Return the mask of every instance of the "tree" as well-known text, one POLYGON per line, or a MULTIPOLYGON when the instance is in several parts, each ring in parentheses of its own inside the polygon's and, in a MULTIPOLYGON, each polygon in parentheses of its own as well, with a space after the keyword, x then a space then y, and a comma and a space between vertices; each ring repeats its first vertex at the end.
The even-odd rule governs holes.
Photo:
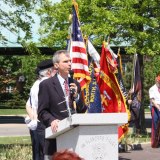
MULTIPOLYGON (((13 108, 21 106, 25 107, 25 103, 29 95, 30 89, 37 77, 36 78, 35 70, 38 63, 46 58, 48 58, 49 57, 45 55, 41 55, 40 53, 35 52, 29 56, 0 56, 0 62, 1 66, 0 71, 0 96, 1 102, 3 101, 8 106, 6 107, 11 107, 13 108)), ((31 48, 32 48, 33 51, 33 45, 31 48)), ((29 48, 28 45, 27 48, 29 48)))
MULTIPOLYGON (((10 42, 12 43, 8 37, 6 36, 8 32, 17 37, 17 40, 16 44, 19 44, 24 47, 29 54, 29 56, 0 56, 0 60, 1 66, 0 70, 1 74, 0 79, 1 84, 0 87, 1 95, 0 93, 1 100, 6 100, 9 102, 11 99, 11 104, 6 104, 13 106, 17 105, 17 101, 20 105, 20 101, 21 99, 23 104, 26 100, 28 98, 29 90, 36 78, 35 75, 35 69, 38 62, 43 59, 47 57, 47 56, 41 54, 39 49, 36 47, 37 45, 36 43, 32 42, 32 26, 34 22, 33 16, 36 6, 40 4, 40 0, 1 0, 0 3, 0 43, 5 46, 6 43, 10 42), (21 86, 17 85, 18 77, 21 77, 19 76, 24 76, 25 80, 24 82, 21 81, 21 86), (6 93, 6 88, 11 87, 15 90, 14 91, 13 93, 6 93), (22 84, 23 86, 24 89, 22 94, 22 90, 22 84)), ((24 104, 22 105, 25 106, 24 104)))
MULTIPOLYGON (((159 8, 160 10, 159 2, 156 0, 147 1, 149 0, 139 0, 141 1, 133 0, 120 0, 122 1, 116 0, 77 0, 79 7, 79 16, 81 24, 82 32, 84 34, 91 37, 95 46, 101 45, 102 41, 106 35, 111 37, 111 42, 117 45, 122 44, 126 46, 127 53, 136 53, 152 55, 159 54, 160 48, 160 17, 159 8)), ((37 12, 40 17, 41 15, 41 26, 40 33, 43 38, 41 38, 41 43, 48 46, 59 46, 64 48, 66 44, 65 41, 68 35, 68 31, 70 24, 68 17, 72 13, 71 9, 72 1, 64 0, 59 3, 53 3, 48 0, 43 0, 41 7, 37 12)))
POLYGON ((0 5, 0 26, 1 30, 0 35, 0 43, 4 44, 8 42, 9 40, 6 36, 6 32, 9 32, 17 36, 17 43, 21 44, 21 40, 24 39, 22 40, 26 39, 27 40, 32 38, 32 33, 31 31, 32 25, 34 22, 31 12, 34 12, 35 6, 38 2, 39 1, 33 0, 22 0, 24 1, 18 0, 1 0, 0 5), (20 34, 21 33, 23 34, 20 34))
POLYGON ((143 81, 144 85, 144 98, 146 106, 149 106, 150 103, 149 98, 149 94, 148 92, 150 87, 155 84, 155 77, 156 77, 159 72, 160 74, 160 67, 159 69, 160 63, 160 56, 158 55, 154 56, 153 58, 151 57, 146 56, 144 57, 146 64, 145 62, 144 69, 144 83, 143 81))

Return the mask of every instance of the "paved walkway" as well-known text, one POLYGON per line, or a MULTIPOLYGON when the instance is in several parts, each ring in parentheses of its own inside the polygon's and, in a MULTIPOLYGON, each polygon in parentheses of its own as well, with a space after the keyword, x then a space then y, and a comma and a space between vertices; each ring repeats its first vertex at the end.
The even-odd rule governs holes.
POLYGON ((29 131, 26 124, 16 124, 8 123, 10 124, 6 123, 8 124, 0 124, 0 137, 9 136, 9 137, 12 136, 29 136, 29 131))
POLYGON ((160 148, 153 148, 155 149, 151 148, 151 147, 150 143, 146 144, 148 143, 144 144, 138 144, 136 149, 134 149, 130 151, 122 153, 119 153, 119 160, 160 160, 160 148))

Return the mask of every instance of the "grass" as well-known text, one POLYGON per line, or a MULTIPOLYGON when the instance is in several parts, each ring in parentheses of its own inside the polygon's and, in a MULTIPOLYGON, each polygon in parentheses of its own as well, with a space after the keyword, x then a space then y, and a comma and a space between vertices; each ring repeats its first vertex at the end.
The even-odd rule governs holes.
POLYGON ((0 160, 32 160, 31 142, 31 141, 29 136, 25 136, 27 137, 0 137, 0 160))
MULTIPOLYGON (((26 109, 25 108, 23 109, 11 109, 5 108, 7 109, 3 108, 0 107, 0 115, 25 115, 26 113, 26 109)), ((146 107, 145 110, 145 112, 150 112, 150 109, 146 107)))
POLYGON ((137 132, 137 134, 133 132, 133 127, 132 127, 128 129, 130 130, 129 131, 127 135, 125 135, 125 136, 122 140, 122 144, 126 145, 127 144, 130 146, 140 145, 146 143, 150 143, 151 141, 151 135, 150 131, 146 131, 146 133, 142 134, 138 134, 137 132))
POLYGON ((19 144, 15 145, 9 144, 11 145, 0 145, 0 160, 32 160, 32 156, 31 145, 19 144))
POLYGON ((0 109, 0 115, 22 115, 26 114, 26 109, 0 109))
POLYGON ((0 137, 0 144, 31 144, 30 136, 23 136, 21 137, 0 137))
POLYGON ((151 112, 151 110, 147 107, 145 107, 145 112, 151 112))
POLYGON ((124 137, 124 141, 128 141, 126 142, 130 144, 134 144, 149 143, 150 141, 150 134, 142 135, 136 134, 138 135, 129 133, 125 139, 124 137))
MULTIPOLYGON (((0 115, 25 115, 26 113, 26 109, 0 109, 0 115)), ((150 112, 150 110, 148 109, 146 109, 145 112, 150 112)))

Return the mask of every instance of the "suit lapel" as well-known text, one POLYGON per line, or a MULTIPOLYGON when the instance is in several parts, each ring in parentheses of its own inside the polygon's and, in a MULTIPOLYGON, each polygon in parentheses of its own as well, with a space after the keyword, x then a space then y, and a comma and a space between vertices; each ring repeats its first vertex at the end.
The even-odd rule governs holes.
POLYGON ((56 74, 53 78, 53 84, 55 89, 58 94, 62 99, 63 101, 65 96, 63 90, 59 81, 57 77, 57 76, 56 74))

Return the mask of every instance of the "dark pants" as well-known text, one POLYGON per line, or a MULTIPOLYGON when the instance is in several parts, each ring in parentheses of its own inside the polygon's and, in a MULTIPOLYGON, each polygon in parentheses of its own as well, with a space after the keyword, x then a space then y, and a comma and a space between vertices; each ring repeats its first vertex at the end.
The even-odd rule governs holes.
POLYGON ((39 122, 36 130, 37 132, 37 134, 39 142, 39 160, 44 160, 44 155, 48 155, 52 156, 57 150, 56 143, 56 139, 45 139, 45 131, 46 127, 45 126, 43 123, 39 122))
POLYGON ((45 138, 45 127, 42 123, 38 122, 37 129, 35 130, 30 130, 31 139, 32 145, 32 159, 35 160, 44 160, 44 154, 45 138))
POLYGON ((45 139, 45 152, 44 150, 45 154, 45 155, 49 155, 52 156, 57 150, 56 143, 56 139, 45 139))
POLYGON ((39 160, 39 142, 37 134, 37 131, 35 130, 30 130, 31 139, 32 147, 32 160, 39 160))
POLYGON ((39 142, 39 160, 44 160, 44 153, 45 139, 45 126, 40 122, 38 122, 37 130, 37 134, 39 142))
POLYGON ((140 109, 136 107, 132 107, 131 105, 130 111, 131 113, 131 117, 130 124, 133 125, 133 133, 139 133, 140 127, 140 109))

